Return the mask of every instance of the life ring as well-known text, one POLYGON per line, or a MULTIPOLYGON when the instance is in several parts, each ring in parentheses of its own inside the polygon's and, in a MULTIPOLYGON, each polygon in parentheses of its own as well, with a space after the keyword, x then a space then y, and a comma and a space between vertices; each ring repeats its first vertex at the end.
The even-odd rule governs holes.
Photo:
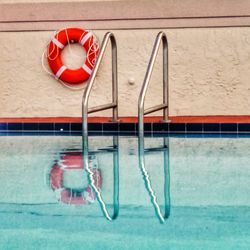
MULTIPOLYGON (((66 204, 73 204, 77 205, 84 204, 89 204, 94 202, 96 198, 95 192, 93 190, 90 186, 84 187, 79 189, 69 188, 64 188, 63 178, 65 171, 68 170, 72 171, 77 170, 83 170, 82 158, 81 154, 77 152, 67 152, 67 154, 63 155, 60 160, 55 163, 52 168, 50 172, 50 185, 57 195, 58 196, 58 200, 66 204)), ((98 168, 96 158, 92 156, 89 158, 89 162, 90 168, 93 173, 93 177, 95 186, 99 189, 101 189, 102 181, 101 171, 98 168)))
POLYGON ((47 57, 49 66, 55 77, 55 78, 71 84, 78 84, 87 81, 93 69, 99 50, 99 46, 97 41, 94 37, 92 32, 78 28, 67 28, 69 29, 64 29, 60 31, 55 35, 51 41, 48 46, 47 57), (85 49, 86 53, 86 58, 85 62, 81 68, 75 69, 70 69, 65 66, 62 61, 61 56, 62 51, 66 45, 70 43, 78 43, 85 49))

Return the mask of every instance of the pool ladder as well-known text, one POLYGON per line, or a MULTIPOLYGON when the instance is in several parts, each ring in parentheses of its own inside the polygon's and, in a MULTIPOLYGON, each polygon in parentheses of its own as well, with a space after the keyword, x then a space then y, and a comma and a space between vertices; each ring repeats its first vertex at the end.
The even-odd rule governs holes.
POLYGON ((117 47, 115 38, 113 33, 109 32, 108 31, 105 35, 101 45, 100 51, 88 83, 84 92, 82 100, 82 130, 83 136, 88 136, 88 114, 104 110, 111 109, 113 110, 113 122, 117 122, 118 120, 118 86, 117 63, 117 47), (110 40, 111 41, 112 53, 112 102, 110 103, 94 107, 93 107, 89 109, 88 106, 89 97, 99 68, 102 60, 109 41, 110 40))
POLYGON ((101 45, 99 55, 97 59, 88 83, 84 92, 82 102, 82 143, 83 161, 85 168, 88 173, 91 186, 97 195, 97 199, 100 205, 104 215, 107 219, 111 221, 117 218, 119 211, 119 140, 118 136, 113 136, 113 140, 112 151, 111 148, 102 149, 101 152, 113 152, 113 177, 114 181, 113 194, 113 212, 112 216, 108 211, 107 207, 103 199, 100 191, 95 184, 94 177, 93 173, 89 167, 88 160, 88 156, 89 152, 88 147, 88 114, 108 109, 112 109, 113 122, 118 122, 118 88, 117 65, 117 47, 115 38, 113 33, 107 32, 105 35, 101 45), (111 41, 112 55, 112 102, 107 104, 102 105, 91 108, 88 108, 88 102, 91 91, 99 68, 109 41, 111 41))
POLYGON ((169 96, 168 73, 168 44, 166 34, 163 32, 159 32, 155 40, 151 56, 149 62, 140 94, 138 102, 138 146, 139 164, 141 172, 142 173, 146 188, 148 192, 156 214, 160 222, 163 224, 170 214, 170 186, 169 163, 169 138, 163 138, 163 146, 158 148, 150 148, 145 150, 144 133, 144 115, 152 113, 159 110, 163 110, 163 122, 169 122, 168 118, 169 102, 169 96), (164 195, 165 205, 164 212, 162 212, 158 203, 157 198, 152 186, 149 175, 146 169, 145 164, 145 153, 154 152, 158 151, 163 152, 164 160, 164 195), (161 43, 162 41, 163 47, 163 103, 147 109, 145 111, 144 107, 145 99, 150 80, 156 59, 161 43))
MULTIPOLYGON (((118 122, 118 87, 117 64, 117 47, 115 38, 113 33, 107 32, 104 37, 100 50, 100 52, 89 80, 89 82, 84 92, 82 100, 82 132, 83 136, 88 136, 88 114, 104 110, 111 109, 113 110, 113 122, 118 122), (107 47, 109 40, 111 41, 112 51, 112 102, 110 103, 94 107, 89 109, 88 106, 89 97, 100 65, 107 47)), ((168 45, 167 38, 164 32, 159 32, 156 38, 155 42, 142 87, 139 98, 138 105, 138 122, 139 134, 144 134, 144 115, 152 113, 159 110, 163 110, 163 122, 169 122, 168 118, 169 102, 169 95, 168 72, 168 45), (160 104, 145 110, 144 107, 145 99, 150 79, 154 66, 155 62, 159 49, 162 40, 163 46, 163 104, 160 104)))
MULTIPOLYGON (((164 32, 158 32, 153 49, 140 94, 138 104, 138 125, 139 130, 138 139, 138 145, 139 165, 142 173, 146 188, 151 198, 151 201, 155 209, 156 214, 162 224, 168 216, 170 212, 169 173, 169 144, 168 139, 164 138, 162 147, 145 149, 144 144, 144 115, 163 109, 163 121, 168 122, 168 100, 169 102, 168 93, 168 47, 167 38, 164 32), (162 213, 154 191, 153 191, 150 179, 145 167, 145 153, 151 153, 154 152, 163 152, 164 158, 164 188, 165 210, 163 215, 162 213), (163 104, 144 110, 145 97, 156 58, 162 40, 163 46, 163 104)), ((82 102, 82 134, 83 156, 84 165, 89 175, 90 183, 97 195, 98 202, 100 203, 104 216, 111 221, 117 218, 119 210, 119 145, 118 136, 113 136, 113 166, 114 188, 113 211, 113 215, 111 216, 108 211, 105 203, 100 192, 94 183, 93 173, 89 167, 88 162, 88 114, 108 109, 113 109, 113 122, 118 122, 118 90, 117 67, 117 47, 115 38, 113 33, 107 32, 104 37, 100 50, 99 55, 96 62, 88 84, 84 92, 82 102), (96 75, 108 44, 109 40, 111 41, 112 53, 112 103, 105 104, 88 109, 88 102, 90 93, 93 86, 96 75)), ((110 152, 110 149, 102 151, 103 152, 110 152)))
POLYGON ((168 72, 168 43, 166 35, 164 32, 159 32, 156 38, 153 48, 152 52, 147 69, 144 79, 138 102, 138 123, 139 135, 144 134, 144 115, 146 115, 155 112, 159 110, 163 110, 163 122, 171 122, 168 120, 169 112, 169 95, 168 72), (162 40, 163 48, 163 103, 147 109, 145 111, 144 107, 145 99, 150 80, 156 59, 160 46, 162 40))

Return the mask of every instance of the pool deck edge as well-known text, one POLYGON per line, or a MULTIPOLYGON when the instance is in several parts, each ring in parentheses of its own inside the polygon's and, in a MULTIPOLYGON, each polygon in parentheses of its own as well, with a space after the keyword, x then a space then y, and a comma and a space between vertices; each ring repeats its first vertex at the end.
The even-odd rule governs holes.
MULTIPOLYGON (((250 123, 250 115, 241 115, 237 116, 173 116, 169 117, 172 123, 250 123)), ((11 118, 8 117, 4 118, 0 118, 0 123, 81 123, 81 117, 11 117, 11 118)), ((110 123, 110 117, 89 117, 88 119, 89 123, 110 123)), ((162 117, 158 116, 149 116, 145 118, 145 123, 159 123, 162 121, 162 117)), ((120 117, 119 123, 137 123, 138 121, 137 117, 120 117)))

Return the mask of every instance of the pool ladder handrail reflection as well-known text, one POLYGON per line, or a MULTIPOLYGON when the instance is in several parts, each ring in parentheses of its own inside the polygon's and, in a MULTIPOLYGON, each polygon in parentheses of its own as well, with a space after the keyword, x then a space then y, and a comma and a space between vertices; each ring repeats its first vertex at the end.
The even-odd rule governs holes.
POLYGON ((110 221, 114 220, 118 217, 119 213, 119 137, 117 136, 113 136, 113 145, 109 147, 99 149, 94 151, 87 151, 89 155, 90 154, 94 154, 94 155, 106 153, 113 153, 113 215, 111 216, 108 212, 107 207, 102 197, 101 193, 95 185, 94 182, 94 178, 93 174, 88 167, 88 172, 91 184, 91 186, 94 190, 97 196, 97 199, 101 207, 103 213, 106 218, 110 221))
MULTIPOLYGON (((168 120, 169 114, 169 96, 168 73, 168 43, 166 35, 164 32, 159 32, 155 40, 152 52, 144 79, 138 102, 138 146, 139 166, 142 173, 145 185, 151 199, 152 204, 155 210, 156 215, 161 223, 164 223, 170 214, 170 187, 169 164, 169 142, 167 138, 163 138, 163 148, 157 148, 164 152, 164 192, 165 208, 164 214, 162 214, 159 204, 151 183, 149 175, 145 167, 144 125, 144 115, 152 113, 159 110, 163 110, 163 122, 171 122, 168 120), (145 99, 150 80, 156 59, 160 47, 161 41, 163 45, 163 104, 157 105, 153 107, 149 108, 145 110, 144 107, 145 99)), ((150 152, 150 149, 146 149, 146 152, 150 152)))
POLYGON ((139 134, 144 134, 144 115, 146 115, 155 112, 159 110, 163 110, 163 122, 170 122, 170 120, 168 120, 169 114, 169 95, 168 72, 168 43, 166 35, 164 32, 159 32, 155 40, 155 41, 149 62, 146 73, 144 79, 138 102, 138 124, 139 134), (153 71, 156 59, 161 43, 162 40, 163 48, 163 104, 160 104, 153 107, 151 107, 145 110, 144 108, 145 100, 146 95, 149 84, 150 79, 153 71))
POLYGON ((144 183, 150 197, 151 201, 151 202, 155 210, 156 215, 161 223, 164 223, 168 218, 170 214, 170 180, 169 159, 169 138, 164 137, 163 140, 163 147, 155 148, 151 148, 145 149, 144 144, 144 137, 140 136, 138 138, 138 148, 139 166, 143 177, 144 183), (163 152, 164 184, 164 213, 161 212, 161 209, 151 183, 150 177, 146 169, 145 164, 145 153, 157 153, 159 152, 163 152))
POLYGON ((102 197, 101 193, 95 185, 93 175, 93 173, 89 167, 88 160, 88 156, 89 152, 88 147, 88 114, 104 110, 111 109, 113 110, 112 114, 113 122, 118 122, 118 87, 117 64, 117 47, 115 37, 113 33, 107 32, 104 37, 101 46, 100 51, 88 83, 83 94, 82 103, 82 142, 83 162, 86 170, 88 174, 91 186, 95 192, 99 203, 103 212, 104 216, 110 221, 114 220, 117 218, 119 211, 119 143, 117 135, 113 137, 113 166, 114 184, 113 203, 114 207, 113 211, 113 215, 110 215, 107 209, 107 207, 102 197), (91 91, 99 68, 101 63, 108 44, 109 40, 111 41, 112 61, 112 102, 107 104, 96 106, 97 107, 88 108, 88 102, 91 91))

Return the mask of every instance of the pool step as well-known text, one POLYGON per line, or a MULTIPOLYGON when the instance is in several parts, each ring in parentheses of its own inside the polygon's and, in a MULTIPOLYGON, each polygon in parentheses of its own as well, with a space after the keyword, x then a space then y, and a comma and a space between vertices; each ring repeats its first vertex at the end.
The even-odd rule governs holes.
POLYGON ((161 152, 167 151, 168 149, 168 147, 166 146, 161 147, 149 148, 145 148, 144 151, 146 153, 161 152))
POLYGON ((106 153, 110 153, 118 151, 118 147, 114 145, 115 146, 110 146, 103 148, 99 148, 96 150, 91 150, 90 149, 89 154, 95 154, 106 153))

